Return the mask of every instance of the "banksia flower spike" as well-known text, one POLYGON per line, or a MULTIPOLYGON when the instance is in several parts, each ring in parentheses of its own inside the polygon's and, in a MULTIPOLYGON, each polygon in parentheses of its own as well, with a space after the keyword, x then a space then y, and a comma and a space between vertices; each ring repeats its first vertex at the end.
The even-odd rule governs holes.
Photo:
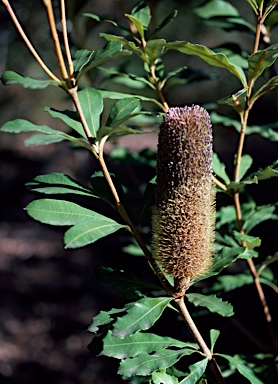
POLYGON ((172 275, 175 281, 174 296, 181 297, 194 280, 208 270, 212 263, 214 232, 214 188, 212 184, 212 130, 209 116, 206 110, 198 106, 181 108, 170 108, 166 114, 160 128, 157 158, 157 184, 156 209, 153 226, 153 241, 154 257, 164 273, 172 275))

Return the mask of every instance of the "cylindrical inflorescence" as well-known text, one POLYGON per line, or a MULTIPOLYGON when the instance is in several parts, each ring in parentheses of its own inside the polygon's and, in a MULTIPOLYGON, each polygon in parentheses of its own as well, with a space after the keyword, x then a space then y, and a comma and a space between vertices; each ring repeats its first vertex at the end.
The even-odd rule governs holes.
POLYGON ((156 210, 153 221, 153 244, 154 256, 164 272, 174 277, 177 296, 182 295, 195 279, 206 271, 212 263, 214 232, 214 187, 212 183, 212 130, 209 115, 206 110, 197 105, 192 107, 178 108, 170 108, 166 114, 160 128, 157 158, 157 183, 156 210))

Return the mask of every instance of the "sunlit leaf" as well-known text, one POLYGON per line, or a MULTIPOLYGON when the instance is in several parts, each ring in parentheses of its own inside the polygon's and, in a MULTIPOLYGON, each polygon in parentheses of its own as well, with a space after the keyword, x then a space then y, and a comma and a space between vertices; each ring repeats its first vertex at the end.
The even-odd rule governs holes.
MULTIPOLYGON (((26 209, 29 215, 36 220, 46 224, 62 226, 73 225, 79 222, 86 220, 101 220, 105 217, 95 212, 88 209, 82 207, 77 204, 68 201, 51 199, 41 199, 30 202, 27 206, 26 209)), ((106 218, 108 221, 112 219, 106 218)))
POLYGON ((78 97, 87 123, 89 127, 91 133, 94 138, 96 137, 97 131, 100 125, 100 116, 103 110, 103 101, 101 95, 98 90, 90 87, 86 87, 81 91, 78 92, 78 97))
POLYGON ((85 246, 94 242, 103 237, 110 235, 118 230, 123 228, 127 229, 128 227, 124 225, 120 224, 115 221, 104 216, 98 215, 98 216, 76 224, 67 231, 64 236, 64 242, 66 248, 77 248, 85 246))
POLYGON ((183 356, 193 354, 194 350, 187 348, 177 351, 166 349, 158 351, 152 354, 144 353, 144 352, 137 356, 133 358, 124 359, 120 364, 120 367, 118 371, 119 374, 126 378, 136 375, 146 376, 159 369, 167 368, 173 365, 183 356))
POLYGON ((216 355, 220 356, 228 360, 232 366, 234 366, 240 373, 243 376, 247 379, 248 379, 251 384, 265 384, 260 380, 254 375, 254 371, 250 368, 245 365, 239 358, 233 357, 228 355, 222 354, 217 353, 216 355))
POLYGON ((141 330, 146 330, 150 328, 158 319, 162 314, 164 310, 168 305, 172 299, 168 297, 150 298, 146 297, 139 300, 139 301, 128 304, 128 310, 127 314, 117 320, 114 326, 113 335, 120 338, 124 338, 132 334, 141 330))
POLYGON ((224 317, 231 316, 234 314, 232 305, 230 303, 222 301, 222 299, 217 297, 215 296, 217 295, 210 295, 206 296, 201 294, 195 293, 188 293, 190 294, 186 294, 188 301, 192 303, 196 306, 200 306, 205 307, 211 312, 215 312, 224 317))
POLYGON ((201 377, 205 371, 207 366, 208 360, 207 358, 204 359, 196 363, 189 366, 189 368, 190 372, 188 376, 179 382, 179 384, 196 384, 197 382, 201 377))
POLYGON ((246 85, 246 77, 241 67, 236 66, 230 63, 226 56, 221 53, 216 53, 211 50, 205 46, 196 44, 192 44, 188 42, 181 42, 178 41, 170 43, 166 43, 166 48, 170 50, 170 49, 174 49, 186 54, 191 55, 195 55, 199 57, 209 64, 215 66, 227 69, 228 70, 239 79, 244 86, 246 85))
POLYGON ((1 80, 4 85, 17 84, 23 86, 24 88, 37 89, 43 89, 50 85, 54 85, 57 86, 61 83, 59 83, 53 80, 41 80, 29 77, 25 77, 15 72, 11 71, 6 71, 1 75, 1 80))
POLYGON ((80 184, 69 176, 62 173, 58 173, 54 172, 54 173, 43 175, 36 176, 31 182, 26 183, 27 188, 34 191, 46 194, 77 194, 81 195, 99 197, 94 195, 92 191, 80 184))

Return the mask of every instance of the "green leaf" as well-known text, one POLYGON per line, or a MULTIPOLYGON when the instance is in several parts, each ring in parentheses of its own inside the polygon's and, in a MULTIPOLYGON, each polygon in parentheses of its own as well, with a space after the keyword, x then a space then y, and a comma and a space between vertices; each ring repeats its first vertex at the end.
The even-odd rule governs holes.
POLYGON ((88 196, 93 197, 99 197, 94 195, 92 191, 86 188, 82 185, 69 176, 62 173, 58 173, 54 172, 54 173, 44 175, 40 175, 36 177, 30 182, 26 183, 27 189, 34 191, 47 194, 76 194, 88 196))
POLYGON ((211 50, 205 46, 196 44, 192 44, 188 42, 183 42, 175 41, 177 42, 167 43, 165 45, 167 49, 174 49, 186 54, 191 55, 195 55, 199 57, 209 64, 218 67, 224 68, 228 70, 239 79, 244 86, 246 85, 246 77, 241 67, 231 64, 225 55, 221 53, 216 53, 211 50))
POLYGON ((34 135, 24 140, 24 144, 27 146, 44 145, 52 144, 54 143, 58 143, 62 141, 66 140, 66 137, 62 135, 58 132, 55 134, 48 135, 42 134, 34 135))
POLYGON ((232 107, 236 110, 239 115, 244 111, 246 105, 247 89, 246 87, 242 89, 235 93, 230 96, 224 98, 218 101, 219 104, 226 104, 232 107))
POLYGON ((25 77, 15 72, 11 71, 6 71, 1 75, 1 80, 4 85, 16 84, 21 85, 25 88, 36 89, 43 89, 50 85, 54 85, 59 86, 57 85, 61 84, 53 80, 42 80, 36 79, 29 77, 25 77))
POLYGON ((265 384, 255 376, 252 369, 243 364, 243 362, 237 358, 229 356, 230 355, 221 354, 217 353, 216 355, 220 356, 228 360, 240 373, 243 376, 247 379, 248 379, 250 383, 255 384, 265 384))
MULTIPOLYGON (((53 135, 59 134, 59 132, 59 131, 53 129, 49 127, 44 125, 38 126, 26 120, 22 119, 15 119, 17 120, 9 121, 6 123, 1 127, 1 131, 11 133, 17 134, 27 132, 35 132, 37 131, 42 132, 48 134, 55 134, 53 135)), ((62 132, 60 132, 60 134, 62 134, 62 132)))
POLYGON ((149 5, 148 7, 144 1, 142 1, 137 4, 136 4, 131 13, 133 17, 137 19, 142 25, 144 29, 147 29, 150 23, 151 19, 151 11, 149 5))
POLYGON ((101 355, 112 357, 119 359, 123 359, 127 358, 134 357, 144 352, 149 354, 153 352, 171 347, 180 348, 178 349, 187 348, 192 348, 196 350, 197 344, 187 343, 168 337, 155 335, 157 334, 139 332, 123 339, 118 338, 113 336, 111 331, 108 331, 107 335, 103 339, 103 348, 100 354, 101 355))
MULTIPOLYGON (((27 205, 26 209, 29 215, 34 219, 46 224, 54 225, 63 226, 73 225, 85 220, 87 221, 92 220, 101 220, 105 217, 97 213, 88 209, 82 207, 77 204, 70 202, 62 200, 46 199, 41 199, 33 201, 27 205)), ((108 221, 111 220, 107 218, 108 221)))
POLYGON ((225 164, 220 161, 217 154, 215 153, 213 153, 212 158, 213 172, 223 180, 227 184, 231 183, 230 182, 230 180, 227 174, 226 173, 225 164))
POLYGON ((106 125, 109 126, 114 127, 118 125, 125 120, 129 118, 132 113, 140 106, 140 101, 136 98, 130 97, 132 98, 127 98, 121 99, 116 102, 112 108, 108 117, 106 125))
POLYGON ((133 94, 128 94, 117 92, 106 90, 98 90, 100 93, 103 99, 107 98, 112 99, 124 99, 129 97, 132 98, 136 98, 143 101, 152 102, 152 103, 157 105, 158 106, 163 110, 164 106, 155 99, 149 98, 141 95, 133 94))
MULTIPOLYGON (((105 201, 117 210, 118 208, 113 195, 102 172, 98 171, 93 174, 90 178, 90 183, 93 189, 93 193, 100 198, 105 201)), ((116 178, 115 175, 111 174, 110 175, 113 183, 116 189, 121 201, 124 202, 125 200, 125 195, 122 187, 116 178)))
POLYGON ((95 242, 96 241, 101 238, 109 235, 113 233, 122 228, 126 229, 130 228, 128 226, 120 224, 115 221, 104 216, 100 217, 95 217, 95 218, 80 222, 76 224, 65 232, 64 238, 65 248, 79 248, 95 242))
POLYGON ((155 178, 154 178, 148 183, 143 195, 141 205, 139 209, 139 214, 140 224, 151 212, 151 207, 153 207, 155 203, 155 197, 156 189, 155 178))
POLYGON ((156 39, 152 40, 149 40, 146 45, 145 50, 147 54, 149 64, 153 64, 157 59, 161 57, 165 49, 166 40, 162 39, 156 39))
POLYGON ((187 299, 196 306, 200 306, 205 307, 211 312, 215 312, 222 316, 227 317, 231 316, 234 314, 232 305, 231 304, 227 302, 223 302, 221 298, 216 297, 216 295, 212 295, 206 296, 196 293, 189 293, 191 294, 186 294, 187 299))
MULTIPOLYGON (((101 267, 101 266, 96 269, 95 273, 96 279, 107 286, 114 288, 121 292, 125 297, 133 299, 138 298, 139 294, 138 290, 144 290, 148 289, 156 290, 160 290, 160 287, 139 278, 129 271, 117 270, 110 268, 101 267)), ((138 247, 141 252, 142 255, 142 250, 138 247)))
POLYGON ((253 103, 260 97, 277 86, 278 86, 278 76, 273 76, 273 77, 269 79, 266 83, 257 89, 256 90, 253 94, 251 98, 251 103, 253 103))
POLYGON ((240 233, 236 231, 233 231, 234 236, 241 244, 241 242, 245 242, 246 243, 249 250, 256 248, 254 247, 259 247, 261 244, 261 239, 258 237, 256 237, 240 233))
POLYGON ((118 372, 121 375, 126 378, 136 375, 146 376, 157 370, 170 367, 176 363, 181 357, 192 354, 194 350, 187 348, 175 351, 167 349, 163 350, 157 351, 153 354, 143 353, 133 358, 124 359, 120 364, 118 372))
POLYGON ((86 87, 81 91, 78 92, 78 97, 87 123, 89 127, 91 133, 94 138, 96 137, 97 131, 100 125, 100 117, 103 110, 103 101, 101 95, 99 91, 95 89, 90 87, 86 87))
POLYGON ((278 44, 275 44, 270 46, 264 50, 259 51, 255 54, 248 57, 249 68, 248 71, 248 78, 254 80, 255 80, 262 74, 264 70, 272 65, 276 60, 278 56, 278 44))
POLYGON ((214 257, 214 262, 212 266, 209 271, 202 276, 201 276, 195 281, 200 281, 202 280, 218 274, 226 267, 231 263, 235 261, 245 250, 245 248, 243 247, 223 247, 220 252, 216 253, 214 257))
POLYGON ((272 177, 278 177, 278 171, 277 167, 278 165, 278 161, 276 161, 273 165, 269 166, 264 169, 261 169, 257 172, 255 174, 258 180, 264 180, 268 179, 272 177))
POLYGON ((81 136, 86 139, 87 139, 87 137, 82 127, 82 125, 79 120, 79 118, 76 112, 70 111, 69 110, 63 111, 59 111, 52 108, 46 107, 45 106, 44 110, 49 113, 52 118, 57 118, 61 119, 64 123, 70 127, 75 131, 81 136))
MULTIPOLYGON (((272 123, 274 124, 269 124, 262 126, 247 126, 246 129, 246 133, 247 135, 251 134, 256 133, 263 137, 273 141, 278 141, 278 133, 273 130, 272 128, 277 128, 278 124, 276 123, 272 123)), ((241 129, 241 125, 239 121, 230 118, 226 116, 222 116, 217 114, 214 112, 212 112, 210 117, 213 124, 223 124, 224 126, 233 127, 234 127, 239 133, 241 129)))
POLYGON ((150 328, 159 318, 172 299, 172 298, 167 297, 151 298, 145 297, 136 302, 128 304, 128 310, 127 314, 117 320, 114 326, 113 335, 120 338, 124 338, 132 334, 141 330, 146 330, 150 328))
POLYGON ((116 22, 112 20, 110 20, 98 15, 90 13, 85 13, 82 15, 93 19, 99 22, 107 22, 111 24, 120 29, 124 30, 124 31, 129 33, 130 35, 130 30, 121 24, 116 22))
POLYGON ((219 292, 220 291, 228 292, 235 289, 239 288, 245 285, 252 284, 254 281, 253 277, 249 274, 245 273, 244 274, 230 275, 219 276, 216 282, 215 282, 210 290, 211 291, 219 292))
POLYGON ((149 40, 153 35, 156 35, 159 31, 165 27, 171 22, 172 22, 175 17, 177 16, 178 12, 177 10, 174 10, 164 19, 163 20, 155 29, 149 36, 149 40))
POLYGON ((264 269, 267 266, 278 260, 278 252, 276 252, 273 256, 269 256, 262 264, 259 270, 260 272, 260 273, 258 272, 259 275, 264 269))
POLYGON ((219 330, 211 329, 210 332, 210 337, 211 347, 211 351, 213 354, 213 350, 216 342, 220 334, 220 331, 219 330))
POLYGON ((152 383, 155 384, 177 384, 179 383, 177 378, 166 373, 166 372, 165 368, 164 370, 159 370, 159 372, 153 372, 152 375, 152 383))
POLYGON ((75 52, 72 58, 73 58, 73 63, 74 71, 76 74, 80 72, 91 60, 92 56, 93 56, 94 52, 86 49, 82 50, 79 50, 75 52))
POLYGON ((100 66, 112 57, 119 56, 127 55, 131 55, 132 53, 131 52, 127 50, 123 50, 122 44, 120 42, 116 41, 108 41, 108 42, 103 48, 96 51, 94 55, 94 56, 91 57, 89 62, 82 68, 77 77, 77 82, 79 81, 80 77, 93 68, 94 68, 98 67, 98 70, 105 70, 102 68, 98 66, 100 66))
POLYGON ((207 366, 208 360, 207 358, 204 359, 196 363, 189 366, 190 374, 184 379, 180 381, 180 384, 195 384, 201 377, 205 371, 207 366))
POLYGON ((198 17, 205 19, 208 19, 214 17, 226 16, 227 17, 236 17, 240 16, 238 10, 232 5, 226 1, 220 0, 212 0, 207 2, 202 6, 198 7, 194 9, 194 13, 196 13, 198 17))
POLYGON ((273 219, 274 220, 278 218, 274 213, 275 209, 276 209, 276 205, 265 205, 263 206, 257 206, 256 210, 254 211, 247 217, 243 226, 244 231, 245 231, 247 235, 253 228, 264 221, 273 219))
MULTIPOLYGON (((105 127, 102 127, 98 130, 97 139, 100 140, 104 138, 108 140, 110 139, 112 140, 118 138, 122 136, 133 134, 140 134, 149 133, 145 131, 139 131, 141 130, 131 128, 127 126, 121 125, 120 125, 113 128, 104 126, 105 127)), ((130 117, 134 117, 134 114, 133 116, 130 117)))
POLYGON ((251 156, 247 154, 246 154, 241 157, 240 169, 239 176, 239 180, 241 180, 248 170, 252 164, 253 162, 253 160, 251 156))
POLYGON ((137 47, 135 43, 132 41, 130 41, 121 36, 118 36, 104 33, 100 33, 100 37, 106 38, 105 39, 108 41, 114 41, 119 43, 123 45, 123 47, 139 56, 141 59, 146 60, 146 57, 141 47, 137 47))
POLYGON ((97 333, 100 329, 101 326, 109 324, 115 321, 115 316, 112 315, 118 315, 118 314, 126 311, 126 309, 125 308, 117 309, 113 309, 115 308, 112 309, 108 311, 100 311, 98 315, 97 315, 93 318, 91 323, 87 330, 90 332, 95 333, 97 333))
POLYGON ((128 14, 125 14, 126 17, 133 23, 137 30, 141 38, 144 39, 144 29, 145 29, 142 22, 140 20, 133 16, 128 14))

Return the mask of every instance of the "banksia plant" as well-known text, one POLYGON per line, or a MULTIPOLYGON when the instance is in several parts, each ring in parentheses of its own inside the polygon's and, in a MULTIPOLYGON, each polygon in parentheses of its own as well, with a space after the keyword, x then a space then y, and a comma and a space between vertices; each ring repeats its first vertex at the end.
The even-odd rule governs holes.
POLYGON ((212 263, 214 232, 214 187, 212 183, 212 130, 209 116, 206 110, 198 106, 181 108, 170 108, 166 114, 160 128, 157 158, 157 184, 156 207, 153 223, 153 243, 154 257, 164 273, 173 276, 175 281, 174 296, 178 297, 182 296, 195 279, 208 270, 212 263))

